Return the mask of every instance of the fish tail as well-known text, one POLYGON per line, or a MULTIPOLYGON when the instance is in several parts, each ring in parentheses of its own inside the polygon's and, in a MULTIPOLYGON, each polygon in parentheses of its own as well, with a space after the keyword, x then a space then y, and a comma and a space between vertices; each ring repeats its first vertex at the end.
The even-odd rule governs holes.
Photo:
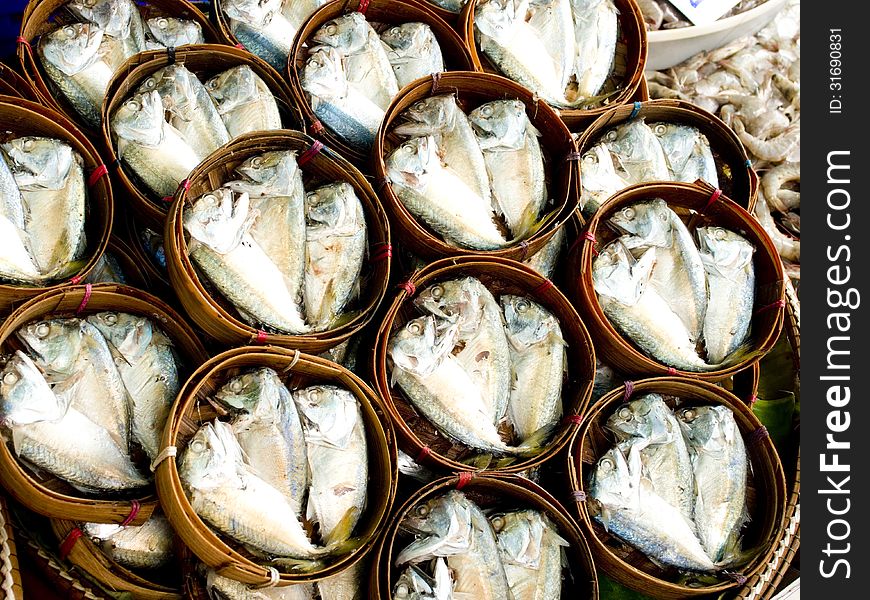
POLYGON ((550 424, 542 427, 529 436, 521 445, 511 448, 511 453, 521 457, 528 457, 536 455, 540 453, 549 441, 556 427, 556 424, 550 424))
POLYGON ((363 541, 358 538, 352 538, 351 534, 359 518, 361 511, 359 507, 351 507, 345 514, 338 523, 334 529, 331 536, 335 540, 326 545, 326 552, 329 554, 347 554, 357 549, 363 541))

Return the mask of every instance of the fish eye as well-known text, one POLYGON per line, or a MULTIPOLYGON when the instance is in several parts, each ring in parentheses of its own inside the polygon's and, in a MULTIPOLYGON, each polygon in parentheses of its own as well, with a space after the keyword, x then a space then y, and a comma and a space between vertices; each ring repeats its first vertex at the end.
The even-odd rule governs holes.
POLYGON ((118 317, 117 313, 111 312, 103 314, 102 319, 108 324, 113 325, 118 322, 118 317))
POLYGON ((618 413, 617 413, 620 418, 624 419, 628 419, 632 416, 632 412, 630 408, 626 407, 623 407, 619 409, 618 413))
POLYGON ((217 202, 218 198, 213 194, 207 194, 201 198, 205 202, 217 202))
POLYGON ((31 151, 34 149, 35 143, 32 139, 28 139, 24 141, 23 146, 23 150, 26 151, 31 151))
POLYGON ((333 23, 330 23, 330 24, 326 26, 326 33, 329 35, 334 35, 336 34, 338 30, 337 26, 333 23))
POLYGON ((492 115, 493 111, 492 107, 488 105, 486 105, 480 109, 480 113, 485 117, 488 117, 492 115))
POLYGON ((73 26, 68 26, 64 28, 64 33, 68 38, 72 38, 76 37, 76 30, 73 26))
POLYGON ((726 232, 724 229, 720 228, 716 228, 714 232, 714 235, 715 239, 720 240, 724 240, 726 237, 726 232))
POLYGON ((617 136, 617 132, 614 130, 609 130, 604 136, 604 140, 613 142, 612 141, 616 140, 617 136))
POLYGON ((515 306, 517 311, 517 312, 522 313, 528 310, 530 307, 529 303, 525 300, 518 300, 515 306))
POLYGON ((219 85, 219 82, 215 79, 211 79, 213 80, 208 81, 208 84, 209 88, 213 89, 217 89, 219 85))
POLYGON ((608 458, 604 458, 599 463, 602 470, 607 471, 612 471, 615 466, 614 462, 608 458))
POLYGON ((653 130, 655 134, 660 136, 665 134, 667 130, 667 126, 662 123, 658 123, 660 124, 656 124, 653 130))
POLYGON ((320 400, 322 393, 321 395, 321 390, 317 389, 313 389, 309 391, 309 398, 312 402, 316 403, 320 400))
POLYGON ((17 374, 13 372, 9 372, 3 377, 3 382, 8 385, 13 385, 18 382, 19 378, 17 374))
POLYGON ((263 158, 260 156, 256 156, 258 157, 253 158, 251 162, 251 166, 255 168, 259 168, 263 163, 263 158))
POLYGON ((145 89, 150 90, 154 89, 156 87, 157 83, 156 84, 156 79, 152 78, 150 78, 146 80, 144 85, 145 89))
POLYGON ((412 322, 407 325, 408 332, 409 331, 414 334, 418 334, 422 332, 422 328, 420 324, 417 322, 412 322))
POLYGON ((190 445, 190 449, 192 452, 199 453, 206 451, 206 445, 203 441, 199 440, 193 440, 190 445))
POLYGON ((390 31, 393 35, 397 35, 401 32, 401 28, 399 27, 393 27, 390 31))
POLYGON ((410 144, 404 144, 402 148, 406 152, 411 153, 415 152, 415 149, 413 145, 409 143, 410 144))
POLYGON ((685 420, 690 421, 694 420, 697 415, 696 410, 689 408, 680 411, 680 417, 685 420))
POLYGON ((443 297, 444 293, 444 290, 442 286, 438 285, 432 287, 431 293, 432 297, 437 300, 443 297))
POLYGON ((161 29, 165 29, 169 26, 169 22, 168 20, 164 18, 160 18, 157 22, 157 26, 161 29))
POLYGON ((409 597, 410 593, 409 587, 405 583, 401 583, 397 585, 395 592, 395 597, 400 598, 405 598, 409 597))
POLYGON ((230 391, 234 393, 237 393, 241 391, 243 386, 242 385, 241 381, 237 379, 234 379, 234 380, 230 382, 229 387, 228 385, 230 391))
POLYGON ((84 3, 85 6, 90 8, 94 6, 95 6, 97 0, 85 0, 84 3))
POLYGON ((627 207, 622 210, 621 213, 624 218, 630 220, 634 218, 636 214, 636 213, 635 209, 631 207, 627 207))
POLYGON ((131 111, 136 111, 140 110, 140 104, 137 100, 133 99, 126 101, 125 106, 126 108, 131 111))
POLYGON ((416 515, 420 517, 424 517, 428 515, 429 513, 429 508, 425 504, 423 505, 419 505, 415 510, 416 515))
POLYGON ((47 322, 42 322, 37 325, 35 330, 36 335, 41 338, 47 337, 50 331, 50 326, 47 322))
POLYGON ((505 520, 503 516, 499 516, 491 519, 491 524, 493 528, 496 532, 500 532, 504 528, 505 524, 505 520))
POLYGON ((583 156, 583 162, 590 164, 596 164, 598 161, 598 157, 591 153, 589 153, 583 156))

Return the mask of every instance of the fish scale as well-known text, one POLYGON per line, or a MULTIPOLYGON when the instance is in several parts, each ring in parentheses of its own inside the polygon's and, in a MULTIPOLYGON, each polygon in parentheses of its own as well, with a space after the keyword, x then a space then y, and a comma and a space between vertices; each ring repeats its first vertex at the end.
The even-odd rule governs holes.
POLYGON ((497 541, 509 586, 514 600, 557 600, 561 597, 562 587, 562 569, 564 548, 571 545, 560 536, 555 526, 545 514, 534 510, 525 510, 489 517, 497 533, 497 541))
POLYGON ((380 38, 387 48, 387 56, 396 77, 398 88, 403 88, 417 79, 445 71, 444 61, 440 46, 431 28, 425 23, 411 22, 389 28, 381 34, 380 38))
POLYGON ((241 65, 227 70, 209 79, 205 84, 206 89, 211 97, 225 125, 231 139, 256 131, 277 130, 282 128, 281 115, 275 98, 265 81, 247 65, 241 65))
POLYGON ((173 557, 174 533, 166 517, 162 515, 152 515, 146 522, 139 526, 125 526, 110 524, 85 523, 82 529, 98 545, 109 558, 123 565, 133 568, 158 568, 167 564, 173 557))

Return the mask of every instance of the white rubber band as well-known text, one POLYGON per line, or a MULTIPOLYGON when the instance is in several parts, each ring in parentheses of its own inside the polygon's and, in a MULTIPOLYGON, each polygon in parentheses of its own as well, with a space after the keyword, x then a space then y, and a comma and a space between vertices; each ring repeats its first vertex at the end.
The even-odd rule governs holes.
POLYGON ((168 458, 177 456, 177 446, 167 446, 157 455, 150 465, 150 471, 153 473, 156 469, 162 462, 168 458))
POLYGON ((270 581, 264 585, 256 586, 255 589, 263 589, 275 587, 280 583, 280 574, 278 570, 274 567, 269 567, 269 573, 270 581))

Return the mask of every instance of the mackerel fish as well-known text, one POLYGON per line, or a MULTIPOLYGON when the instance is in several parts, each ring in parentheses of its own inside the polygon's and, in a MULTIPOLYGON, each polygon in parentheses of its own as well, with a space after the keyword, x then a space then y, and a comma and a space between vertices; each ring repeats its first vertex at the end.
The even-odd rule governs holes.
POLYGON ((644 118, 636 118, 623 123, 605 132, 602 138, 604 144, 614 157, 618 169, 617 173, 630 184, 657 181, 667 181, 671 178, 663 148, 654 132, 645 122, 644 118))
POLYGON ((280 73, 286 69, 297 29, 282 13, 283 0, 222 0, 221 8, 229 21, 230 31, 246 49, 267 62, 280 73))
POLYGON ((447 563, 442 556, 435 559, 434 572, 432 578, 416 565, 411 564, 402 572, 393 589, 392 600, 453 600, 453 583, 447 563))
POLYGON ((518 100, 498 100, 480 106, 470 113, 469 118, 483 153, 492 189, 494 204, 505 218, 515 240, 527 237, 532 233, 547 200, 547 194, 543 156, 538 138, 540 134, 531 123, 526 113, 525 104, 518 100))
POLYGON ((426 136, 409 140, 395 149, 386 160, 387 175, 403 205, 416 217, 423 221, 451 245, 480 250, 494 250, 509 244, 497 226, 492 208, 452 170, 443 167, 439 157, 439 149, 434 137, 426 136))
POLYGON ((218 74, 207 81, 205 86, 226 126, 230 138, 234 139, 244 134, 257 131, 278 130, 283 127, 277 102, 266 82, 247 65, 240 65, 218 74))
POLYGON ((556 267, 559 261, 567 249, 566 238, 566 229, 564 226, 558 228, 546 243, 543 248, 523 262, 545 278, 552 279, 556 272, 556 267))
POLYGON ((574 72, 577 52, 574 29, 574 19, 570 0, 530 0, 528 4, 528 13, 526 21, 535 32, 543 43, 548 55, 554 66, 560 91, 564 95, 574 72))
POLYGON ((0 279, 27 282, 35 282, 41 277, 39 270, 29 251, 29 238, 26 232, 26 226, 30 218, 28 210, 4 153, 0 150, 0 235, 4 241, 0 249, 0 279))
POLYGON ((110 251, 106 251, 100 258, 88 276, 83 281, 84 284, 111 283, 127 284, 127 277, 116 255, 110 251))
POLYGON ((574 17, 574 35, 576 43, 576 61, 574 70, 577 82, 576 97, 573 104, 584 105, 600 93, 614 65, 618 34, 618 12, 612 0, 569 0, 574 17))
POLYGON ((446 71, 440 46, 430 26, 424 23, 410 22, 388 28, 379 36, 387 50, 387 55, 396 77, 398 88, 403 88, 417 79, 446 71))
POLYGON ((110 559, 122 565, 132 568, 154 569, 167 565, 173 558, 173 549, 174 533, 166 517, 162 515, 154 515, 140 526, 124 526, 113 524, 86 523, 82 529, 110 559))
POLYGON ((649 125, 661 144, 672 179, 676 181, 692 183, 700 178, 705 181, 718 188, 718 175, 709 140, 695 127, 674 123, 657 122, 649 125))
POLYGON ((599 143, 582 155, 581 163, 582 176, 581 185, 580 207, 584 215, 590 216, 596 212, 602 204, 616 192, 629 186, 629 184, 618 172, 611 153, 606 144, 599 143))
POLYGON ((186 45, 204 44, 206 41, 200 24, 196 21, 171 17, 157 17, 146 20, 146 50, 159 50, 167 48, 175 48, 186 45))
POLYGON ((354 565, 334 575, 316 582, 315 586, 321 600, 362 600, 365 591, 364 576, 367 572, 364 567, 364 561, 357 561, 354 565))
POLYGON ((233 432, 252 470, 273 487, 282 492, 297 515, 302 515, 303 504, 310 478, 304 434, 299 414, 291 394, 273 369, 261 368, 235 377, 226 383, 216 394, 217 400, 237 411, 231 422, 233 432))
POLYGON ((564 548, 571 545, 560 536, 554 524, 546 515, 534 510, 525 510, 503 514, 497 514, 489 518, 497 535, 498 546, 512 596, 516 600, 557 600, 561 598, 562 586, 562 570, 564 559, 564 548))
POLYGON ((93 24, 102 30, 107 35, 121 41, 126 59, 146 49, 144 25, 138 8, 133 0, 71 0, 65 5, 76 17, 93 24))
POLYGON ((746 489, 749 467, 744 440, 731 411, 726 406, 699 406, 683 408, 677 411, 677 416, 686 436, 692 457, 697 494, 695 504, 695 520, 701 544, 715 563, 727 563, 735 559, 739 548, 740 529, 748 519, 746 504, 746 489))
POLYGON ((469 375, 477 387, 481 389, 487 411, 495 425, 499 424, 506 414, 511 393, 511 355, 504 328, 504 319, 498 303, 486 286, 473 276, 434 284, 422 291, 414 301, 415 305, 426 312, 457 324, 457 344, 463 348, 453 356, 469 375))
POLYGON ((218 575, 216 571, 203 566, 200 570, 205 574, 206 586, 209 596, 215 600, 315 600, 316 596, 313 584, 306 583, 289 585, 285 586, 259 589, 229 578, 218 575))

